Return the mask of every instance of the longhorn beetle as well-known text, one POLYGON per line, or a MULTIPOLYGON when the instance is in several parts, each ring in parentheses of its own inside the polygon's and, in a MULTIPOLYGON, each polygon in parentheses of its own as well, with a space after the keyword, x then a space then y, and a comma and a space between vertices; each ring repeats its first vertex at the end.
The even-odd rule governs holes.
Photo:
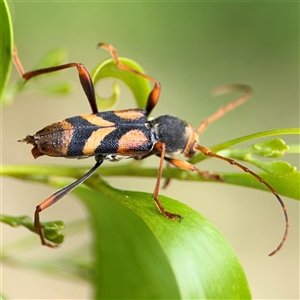
POLYGON ((21 76, 27 81, 36 76, 69 68, 76 67, 79 75, 80 82, 90 104, 92 114, 71 117, 47 126, 33 135, 28 135, 20 141, 33 145, 32 154, 35 159, 45 154, 53 157, 80 158, 95 157, 96 163, 86 174, 69 185, 57 191, 37 205, 34 216, 34 227, 40 238, 42 245, 54 248, 59 245, 50 243, 45 239, 42 226, 40 222, 40 213, 55 203, 92 175, 100 166, 104 160, 115 161, 125 158, 140 160, 156 154, 160 160, 156 183, 153 194, 153 198, 159 211, 170 220, 177 219, 181 220, 183 216, 166 211, 158 199, 164 161, 171 165, 184 170, 195 171, 203 178, 224 181, 219 175, 201 171, 189 162, 171 157, 171 155, 180 153, 187 157, 191 157, 198 151, 202 152, 205 156, 217 158, 236 166, 254 177, 268 188, 278 200, 283 210, 285 219, 285 230, 282 240, 275 250, 268 255, 271 256, 278 252, 282 247, 288 235, 289 221, 285 205, 275 190, 265 181, 260 176, 234 160, 221 156, 202 146, 198 142, 198 135, 205 130, 208 125, 228 112, 246 101, 252 93, 251 87, 243 85, 232 85, 221 87, 221 91, 240 91, 245 92, 241 97, 222 108, 201 123, 196 130, 188 123, 170 115, 165 115, 149 120, 149 115, 159 100, 161 85, 157 80, 150 76, 133 69, 120 62, 115 48, 111 44, 99 43, 98 46, 109 51, 118 69, 140 76, 150 81, 154 84, 147 101, 145 109, 133 109, 99 112, 97 106, 93 83, 89 73, 82 63, 71 63, 32 71, 25 74, 15 48, 13 58, 14 62, 21 76))

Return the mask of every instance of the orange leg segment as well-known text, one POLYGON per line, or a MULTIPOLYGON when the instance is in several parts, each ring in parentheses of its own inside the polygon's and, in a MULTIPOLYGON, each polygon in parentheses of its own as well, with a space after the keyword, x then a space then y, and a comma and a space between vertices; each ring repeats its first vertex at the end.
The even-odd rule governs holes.
POLYGON ((163 159, 165 160, 169 163, 180 169, 191 171, 195 171, 201 176, 209 180, 223 181, 220 175, 212 173, 206 171, 202 171, 197 168, 192 164, 188 163, 188 162, 183 160, 166 157, 163 159))
POLYGON ((118 68, 122 70, 130 72, 147 79, 155 84, 154 85, 154 86, 148 97, 147 105, 146 107, 147 115, 149 115, 151 111, 152 111, 159 99, 161 87, 160 83, 157 80, 150 76, 142 73, 127 66, 121 63, 119 60, 116 49, 110 44, 103 43, 99 43, 98 46, 110 52, 110 53, 118 68))
POLYGON ((155 150, 156 150, 160 152, 160 162, 159 167, 156 184, 155 187, 153 194, 153 198, 155 202, 156 205, 161 213, 166 217, 171 220, 178 218, 180 222, 181 221, 183 217, 180 215, 168 212, 169 211, 166 211, 160 202, 158 198, 159 194, 159 190, 161 181, 163 168, 165 153, 165 144, 161 142, 158 142, 155 146, 155 150))

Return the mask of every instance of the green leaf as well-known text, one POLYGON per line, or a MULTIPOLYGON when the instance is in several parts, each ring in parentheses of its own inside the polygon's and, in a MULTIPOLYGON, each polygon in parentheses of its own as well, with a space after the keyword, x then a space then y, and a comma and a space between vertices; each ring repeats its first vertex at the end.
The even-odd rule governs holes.
POLYGON ((297 169, 296 167, 292 166, 288 163, 283 161, 263 162, 253 158, 254 157, 248 156, 246 160, 244 160, 250 162, 266 172, 276 176, 280 177, 288 175, 292 173, 296 173, 297 169))
POLYGON ((12 58, 13 36, 12 26, 10 16, 9 10, 7 4, 5 0, 0 0, 0 10, 1 18, 0 35, 1 47, 0 51, 1 55, 0 72, 0 104, 3 105, 5 100, 4 96, 4 90, 6 86, 8 79, 11 66, 12 58))
MULTIPOLYGON (((274 176, 270 174, 264 173, 257 173, 261 177, 267 182, 275 189, 278 194, 298 200, 300 200, 300 172, 292 173, 281 177, 274 176)), ((230 184, 238 185, 263 190, 270 192, 266 187, 253 177, 251 175, 244 173, 226 173, 222 175, 225 183, 230 184)))
POLYGON ((243 271, 231 247, 217 229, 202 216, 187 206, 168 197, 159 197, 166 210, 181 214, 184 218, 181 222, 168 220, 159 213, 153 202, 151 194, 116 190, 105 184, 100 184, 97 178, 87 181, 92 190, 81 188, 76 190, 76 194, 80 196, 90 211, 92 228, 95 235, 93 248, 95 256, 95 284, 96 288, 95 299, 102 299, 112 298, 119 299, 251 299, 248 285, 243 271))
MULTIPOLYGON (((95 175, 86 181, 86 185, 81 185, 74 191, 84 202, 90 213, 91 228, 94 233, 92 249, 94 258, 93 269, 86 272, 92 275, 95 292, 94 299, 150 299, 251 299, 248 284, 239 262, 228 243, 215 227, 199 214, 187 206, 170 198, 161 196, 160 200, 167 210, 181 214, 184 218, 181 222, 168 220, 159 213, 155 205, 151 194, 117 190, 110 187, 95 175)), ((46 175, 52 173, 53 169, 39 166, 34 172, 31 167, 19 174, 15 173, 17 178, 45 183, 58 187, 66 185, 73 181, 68 178, 46 175)), ((78 176, 83 173, 83 169, 75 171, 66 167, 61 167, 56 169, 63 177, 78 176)))
MULTIPOLYGON (((117 68, 115 63, 112 59, 108 59, 98 64, 91 74, 92 79, 95 86, 102 79, 111 77, 116 78, 122 81, 129 87, 132 92, 137 103, 137 108, 145 108, 148 96, 150 92, 150 86, 148 80, 129 72, 125 72, 117 68)), ((96 94, 98 108, 101 110, 110 109, 116 105, 119 99, 120 90, 118 86, 115 82, 113 85, 113 92, 112 96, 107 98, 103 98, 96 94)), ((144 71, 139 64, 129 59, 125 58, 119 58, 119 61, 124 64, 144 74, 144 71)))
POLYGON ((268 140, 261 143, 252 145, 243 149, 229 149, 223 150, 218 152, 219 155, 227 157, 238 160, 249 162, 270 174, 277 176, 284 176, 297 171, 297 168, 284 161, 275 161, 269 162, 261 161, 255 158, 254 158, 252 154, 268 158, 275 158, 280 157, 284 155, 286 151, 288 151, 290 147, 281 139, 276 139, 268 140))
MULTIPOLYGON (((64 227, 64 226, 63 222, 59 221, 54 221, 50 222, 46 222, 42 223, 43 229, 44 229, 44 233, 48 240, 52 242, 57 244, 61 244, 62 243, 64 239, 64 235, 61 231, 64 227)), ((33 222, 31 218, 27 216, 18 216, 20 217, 4 215, 0 214, 0 222, 4 223, 13 227, 23 226, 32 232, 36 233, 33 222)))
MULTIPOLYGON (((248 141, 260 138, 264 138, 272 136, 281 135, 300 135, 300 128, 286 128, 282 129, 276 129, 262 132, 256 133, 241 137, 228 141, 219 144, 214 146, 210 147, 211 151, 215 152, 216 153, 224 149, 226 149, 237 144, 248 141)), ((201 153, 196 155, 190 159, 189 160, 190 163, 195 164, 203 160, 208 159, 208 157, 201 153)), ((293 149, 295 149, 296 145, 295 144, 293 149)))
POLYGON ((268 140, 258 144, 253 145, 253 153, 260 156, 271 158, 277 158, 283 156, 288 149, 289 151, 289 146, 282 139, 276 138, 277 139, 268 140))
POLYGON ((234 253, 222 235, 205 219, 187 206, 166 197, 160 197, 165 206, 186 216, 181 223, 165 219, 156 209, 150 194, 116 190, 102 184, 97 180, 96 185, 101 192, 87 189, 82 186, 76 189, 76 194, 80 196, 89 209, 91 220, 91 227, 95 234, 93 243, 94 267, 90 272, 94 275, 95 299, 106 299, 110 297, 116 299, 164 299, 168 298, 175 299, 251 299, 247 282, 243 271, 234 253))
MULTIPOLYGON (((276 135, 300 135, 300 128, 287 128, 285 129, 277 129, 253 134, 222 143, 210 148, 212 152, 218 153, 219 155, 237 160, 249 162, 267 172, 268 173, 258 173, 258 175, 271 185, 279 194, 299 200, 300 196, 299 190, 300 182, 299 178, 300 174, 297 170, 297 168, 284 161, 275 161, 269 162, 261 161, 253 157, 253 154, 270 158, 279 157, 287 153, 299 153, 299 145, 288 146, 282 139, 274 139, 270 140, 244 148, 236 149, 226 149, 232 146, 244 142, 259 138, 263 138, 276 135)), ((249 174, 237 173, 235 174, 221 173, 225 183, 227 183, 250 187, 264 190, 268 190, 261 182, 249 174)), ((179 179, 194 180, 199 180, 197 175, 188 173, 178 173, 175 178, 179 179)), ((193 164, 209 158, 201 153, 196 155, 187 161, 193 164)), ((165 170, 164 175, 168 178, 168 170, 165 170)), ((176 174, 177 170, 173 173, 176 174)))

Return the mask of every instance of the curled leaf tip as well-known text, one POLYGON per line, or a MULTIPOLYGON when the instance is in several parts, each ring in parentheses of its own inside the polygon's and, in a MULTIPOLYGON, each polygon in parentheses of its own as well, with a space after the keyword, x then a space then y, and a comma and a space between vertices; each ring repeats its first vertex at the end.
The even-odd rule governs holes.
POLYGON ((101 110, 106 110, 111 109, 117 105, 119 101, 120 97, 120 88, 118 84, 114 82, 112 85, 112 95, 108 97, 102 97, 97 94, 96 95, 96 99, 98 108, 101 110))
MULTIPOLYGON (((91 74, 91 77, 94 84, 95 85, 100 81, 105 78, 115 78, 120 80, 126 84, 132 92, 135 99, 137 103, 137 108, 145 108, 147 99, 150 92, 150 86, 147 79, 136 76, 134 74, 124 71, 118 69, 113 59, 109 58, 98 64, 91 74)), ((103 98, 97 95, 97 103, 100 109, 106 109, 114 107, 117 103, 119 99, 120 95, 120 88, 115 82, 113 85, 113 93, 111 97, 107 98, 103 98)), ((135 62, 131 60, 124 58, 119 58, 119 61, 133 69, 138 71, 144 73, 143 69, 135 62)))

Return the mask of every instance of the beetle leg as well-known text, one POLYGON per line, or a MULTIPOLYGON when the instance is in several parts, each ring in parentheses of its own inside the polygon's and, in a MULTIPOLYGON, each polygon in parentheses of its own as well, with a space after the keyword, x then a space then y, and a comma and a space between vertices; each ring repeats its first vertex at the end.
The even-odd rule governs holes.
POLYGON ((188 162, 183 160, 166 157, 164 157, 164 161, 165 160, 169 163, 180 169, 191 171, 195 171, 201 176, 206 179, 210 180, 223 181, 220 175, 219 174, 211 173, 206 171, 202 171, 196 167, 192 164, 188 163, 188 162))
POLYGON ((215 121, 224 115, 228 112, 234 109, 238 106, 244 103, 252 94, 252 90, 249 86, 243 85, 224 85, 226 86, 221 86, 215 89, 214 92, 215 95, 220 95, 231 92, 243 92, 244 94, 236 100, 230 103, 224 107, 219 108, 216 113, 215 113, 211 116, 200 123, 196 131, 197 135, 205 131, 209 124, 213 123, 215 121))
POLYGON ((65 69, 73 67, 76 67, 78 72, 80 81, 83 89, 88 99, 91 108, 93 113, 97 113, 98 111, 95 95, 94 88, 92 80, 88 71, 83 64, 79 63, 70 63, 62 65, 46 68, 35 70, 25 73, 21 62, 18 55, 16 45, 13 51, 13 61, 18 71, 23 78, 27 81, 34 77, 45 74, 65 69))
POLYGON ((159 167, 156 184, 155 187, 153 194, 153 198, 157 207, 162 214, 169 219, 173 220, 177 218, 181 221, 182 220, 182 216, 177 214, 171 213, 165 210, 158 198, 159 194, 160 182, 161 182, 163 167, 164 160, 165 154, 165 144, 161 142, 159 142, 155 144, 155 149, 161 153, 160 156, 160 162, 159 167))
POLYGON ((51 195, 38 205, 37 205, 34 216, 34 227, 40 238, 42 244, 51 248, 55 248, 59 246, 58 245, 47 242, 44 236, 42 224, 40 223, 40 219, 39 214, 46 209, 57 202, 59 200, 83 182, 88 178, 99 168, 103 161, 102 159, 98 159, 95 164, 94 167, 83 176, 74 182, 67 186, 57 191, 51 195))
POLYGON ((103 43, 99 43, 98 46, 110 52, 110 53, 118 68, 122 70, 130 72, 147 79, 155 84, 154 85, 154 86, 150 93, 148 97, 146 108, 147 115, 149 115, 152 110, 158 102, 160 93, 161 87, 160 83, 157 80, 150 76, 146 74, 140 72, 127 66, 120 62, 117 53, 116 49, 110 44, 103 43))

